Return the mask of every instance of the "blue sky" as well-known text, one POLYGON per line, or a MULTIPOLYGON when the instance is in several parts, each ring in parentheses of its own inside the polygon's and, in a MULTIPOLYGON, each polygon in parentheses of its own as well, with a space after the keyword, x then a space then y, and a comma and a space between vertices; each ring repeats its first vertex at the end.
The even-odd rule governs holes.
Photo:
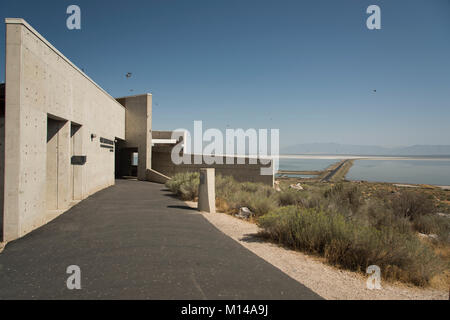
MULTIPOLYGON (((96 0, 70 1, 0 1, 0 17, 22 17, 114 97, 149 92, 153 93, 153 126, 155 130, 183 128, 191 129, 194 120, 203 120, 204 128, 280 128, 281 147, 298 143, 327 142, 392 146, 419 144, 450 144, 450 0, 408 0, 384 1, 346 0, 264 1, 260 0, 156 1, 100 1, 96 0), (366 7, 375 3, 381 7, 382 30, 368 30, 366 26, 366 7), (71 4, 80 5, 82 15, 81 30, 67 30, 66 25, 66 7, 71 4), (132 72, 132 78, 124 77, 127 72, 132 72)), ((3 22, 0 26, 0 82, 4 82, 4 59, 5 27, 3 22)))

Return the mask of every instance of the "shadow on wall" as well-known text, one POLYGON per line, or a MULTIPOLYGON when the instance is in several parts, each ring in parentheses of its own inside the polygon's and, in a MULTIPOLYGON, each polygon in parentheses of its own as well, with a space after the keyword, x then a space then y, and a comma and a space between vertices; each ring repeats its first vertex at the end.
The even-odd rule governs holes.
POLYGON ((4 164, 5 158, 4 159, 5 130, 5 85, 3 82, 0 86, 0 242, 4 241, 3 240, 3 219, 4 197, 4 164))

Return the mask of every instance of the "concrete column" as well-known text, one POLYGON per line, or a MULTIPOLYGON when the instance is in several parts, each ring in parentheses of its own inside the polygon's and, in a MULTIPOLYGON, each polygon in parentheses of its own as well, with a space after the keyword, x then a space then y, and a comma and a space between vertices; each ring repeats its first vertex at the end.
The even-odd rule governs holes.
POLYGON ((151 169, 152 139, 151 141, 152 107, 152 95, 150 94, 141 95, 119 98, 116 100, 125 107, 126 111, 125 122, 126 138, 124 148, 137 148, 138 156, 138 172, 137 176, 138 180, 147 180, 147 170, 151 169))
POLYGON ((60 128, 60 122, 50 118, 47 118, 47 135, 46 158, 46 210, 58 210, 58 132, 60 128))
POLYGON ((146 180, 146 173, 147 167, 146 165, 148 157, 147 152, 147 147, 145 143, 142 143, 138 145, 138 160, 137 179, 140 180, 146 180))
POLYGON ((70 121, 64 121, 48 119, 47 136, 47 178, 46 182, 47 188, 47 210, 59 210, 67 208, 72 197, 71 176, 72 176, 70 160, 71 156, 70 129, 70 121))
POLYGON ((146 155, 146 170, 150 170, 152 167, 152 95, 148 93, 147 97, 146 110, 146 123, 147 123, 145 135, 146 151, 145 149, 146 155))
POLYGON ((5 108, 5 158, 4 191, 4 217, 3 234, 5 242, 19 237, 20 213, 19 199, 21 167, 20 166, 22 154, 21 149, 21 138, 19 129, 21 124, 20 85, 22 73, 21 67, 22 49, 21 45, 23 36, 21 26, 8 24, 6 27, 6 63, 5 108))
POLYGON ((198 210, 213 213, 215 213, 215 168, 201 168, 200 171, 199 197, 198 202, 198 210))
MULTIPOLYGON (((72 200, 82 200, 83 198, 82 182, 83 182, 82 176, 83 170, 83 165, 71 165, 72 168, 71 173, 71 188, 72 200)), ((76 124, 71 123, 71 156, 79 156, 83 155, 82 140, 82 127, 76 124)))

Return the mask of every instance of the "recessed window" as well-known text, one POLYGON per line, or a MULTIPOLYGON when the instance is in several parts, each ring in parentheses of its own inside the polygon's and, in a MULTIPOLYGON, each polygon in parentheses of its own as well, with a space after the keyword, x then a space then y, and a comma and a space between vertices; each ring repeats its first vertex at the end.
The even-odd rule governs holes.
POLYGON ((138 154, 137 152, 133 152, 131 156, 131 165, 133 166, 137 166, 138 164, 138 154))

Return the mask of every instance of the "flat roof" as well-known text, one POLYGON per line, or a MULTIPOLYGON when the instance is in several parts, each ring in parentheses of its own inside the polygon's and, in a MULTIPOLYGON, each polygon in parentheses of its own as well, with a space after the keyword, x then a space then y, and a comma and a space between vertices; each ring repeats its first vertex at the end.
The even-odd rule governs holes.
POLYGON ((117 99, 122 99, 135 97, 144 96, 152 96, 152 94, 150 93, 146 93, 142 94, 139 94, 127 96, 120 97, 114 98, 117 99))
POLYGON ((113 97, 95 82, 81 70, 50 43, 30 25, 22 18, 5 18, 5 24, 20 24, 24 26, 44 43, 53 51, 64 60, 69 64, 83 76, 114 101, 123 108, 125 107, 122 105, 113 97))

